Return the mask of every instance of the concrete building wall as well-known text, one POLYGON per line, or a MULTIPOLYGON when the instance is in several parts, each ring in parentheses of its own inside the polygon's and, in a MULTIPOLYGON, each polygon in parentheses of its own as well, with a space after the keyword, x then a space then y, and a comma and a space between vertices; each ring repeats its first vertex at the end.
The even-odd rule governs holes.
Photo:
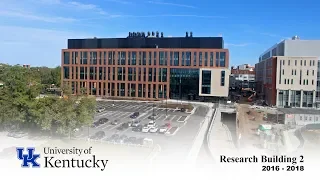
POLYGON ((320 58, 320 40, 285 40, 284 43, 285 43, 284 54, 286 56, 314 56, 318 57, 318 61, 320 58))
POLYGON ((278 56, 277 59, 277 63, 276 84, 276 88, 280 90, 293 90, 316 91, 317 73, 317 57, 296 57, 278 56))
POLYGON ((221 68, 217 69, 205 68, 200 68, 199 85, 199 95, 202 96, 221 97, 228 97, 229 93, 229 83, 230 71, 229 69, 221 68), (202 81, 202 71, 205 71, 203 70, 210 71, 211 71, 211 83, 210 94, 203 94, 201 93, 202 81), (221 86, 221 72, 224 71, 225 73, 224 86, 221 86))

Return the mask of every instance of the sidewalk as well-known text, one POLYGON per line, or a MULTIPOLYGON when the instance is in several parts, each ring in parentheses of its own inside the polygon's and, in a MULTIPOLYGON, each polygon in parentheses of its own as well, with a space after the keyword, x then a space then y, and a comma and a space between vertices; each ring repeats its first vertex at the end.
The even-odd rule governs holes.
POLYGON ((231 132, 222 124, 221 119, 221 114, 220 109, 217 109, 217 113, 214 119, 213 118, 214 123, 211 128, 208 134, 208 144, 212 155, 215 159, 219 159, 221 154, 222 155, 236 155, 234 154, 239 152, 238 151, 234 144, 232 140, 231 132))

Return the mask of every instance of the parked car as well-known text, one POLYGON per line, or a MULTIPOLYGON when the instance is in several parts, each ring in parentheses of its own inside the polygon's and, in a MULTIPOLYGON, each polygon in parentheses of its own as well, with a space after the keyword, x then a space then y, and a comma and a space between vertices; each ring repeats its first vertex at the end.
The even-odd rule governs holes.
POLYGON ((99 126, 101 124, 97 121, 95 122, 90 126, 93 128, 95 128, 99 126))
POLYGON ((140 125, 131 129, 133 130, 131 131, 136 132, 141 132, 143 127, 144 126, 140 125))
POLYGON ((138 127, 140 125, 141 121, 139 120, 135 121, 134 121, 131 126, 134 127, 138 127))
POLYGON ((128 123, 122 123, 124 124, 120 124, 122 125, 118 127, 117 130, 121 131, 126 129, 130 127, 129 126, 128 123))
POLYGON ((155 121, 151 120, 151 122, 150 120, 147 126, 151 128, 152 127, 156 126, 156 125, 155 121))
POLYGON ((142 128, 142 132, 146 133, 149 132, 149 131, 151 127, 147 126, 145 126, 142 128))
POLYGON ((159 128, 156 126, 154 126, 150 128, 149 132, 154 133, 156 133, 157 132, 159 128))
POLYGON ((159 129, 159 133, 164 133, 168 130, 168 126, 164 125, 162 125, 159 129))
POLYGON ((186 109, 185 108, 181 108, 180 111, 182 112, 186 112, 186 109))
POLYGON ((103 112, 104 110, 105 112, 105 108, 98 108, 97 111, 99 113, 103 112))
POLYGON ((111 122, 111 125, 118 125, 119 124, 119 120, 115 120, 111 122))
POLYGON ((138 117, 139 116, 139 112, 135 112, 129 117, 133 119, 134 119, 138 117))
POLYGON ((101 124, 104 124, 108 122, 109 120, 106 118, 101 118, 101 120, 100 118, 98 122, 101 124))

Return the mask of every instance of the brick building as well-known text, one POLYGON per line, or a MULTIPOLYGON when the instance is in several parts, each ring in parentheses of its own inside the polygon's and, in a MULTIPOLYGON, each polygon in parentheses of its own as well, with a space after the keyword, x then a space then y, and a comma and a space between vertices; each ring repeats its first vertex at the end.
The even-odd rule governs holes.
POLYGON ((173 99, 194 99, 205 96, 216 97, 227 97, 229 85, 229 53, 228 49, 224 49, 223 37, 193 37, 192 33, 186 33, 186 37, 164 37, 162 33, 129 33, 129 36, 125 38, 103 38, 81 39, 68 39, 68 49, 62 49, 62 85, 69 85, 75 94, 86 93, 89 95, 130 98, 148 99, 148 100, 172 98, 173 99))

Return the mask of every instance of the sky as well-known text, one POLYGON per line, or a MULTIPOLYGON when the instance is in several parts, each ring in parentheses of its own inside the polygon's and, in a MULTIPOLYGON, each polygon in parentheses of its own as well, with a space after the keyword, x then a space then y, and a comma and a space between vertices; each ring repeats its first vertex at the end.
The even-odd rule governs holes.
POLYGON ((67 39, 75 38, 110 37, 126 37, 129 32, 140 32, 155 31, 164 32, 164 36, 185 36, 186 31, 192 31, 194 37, 207 36, 211 37, 220 36, 224 37, 225 48, 230 50, 230 65, 239 65, 245 63, 254 64, 258 61, 258 57, 268 48, 284 39, 297 35, 302 39, 320 39, 320 2, 316 0, 270 0, 266 1, 246 0, 225 0, 221 1, 203 0, 121 0, 0 0, 0 63, 19 64, 29 64, 33 66, 45 66, 54 67, 60 65, 61 59, 61 49, 67 48, 67 39))

